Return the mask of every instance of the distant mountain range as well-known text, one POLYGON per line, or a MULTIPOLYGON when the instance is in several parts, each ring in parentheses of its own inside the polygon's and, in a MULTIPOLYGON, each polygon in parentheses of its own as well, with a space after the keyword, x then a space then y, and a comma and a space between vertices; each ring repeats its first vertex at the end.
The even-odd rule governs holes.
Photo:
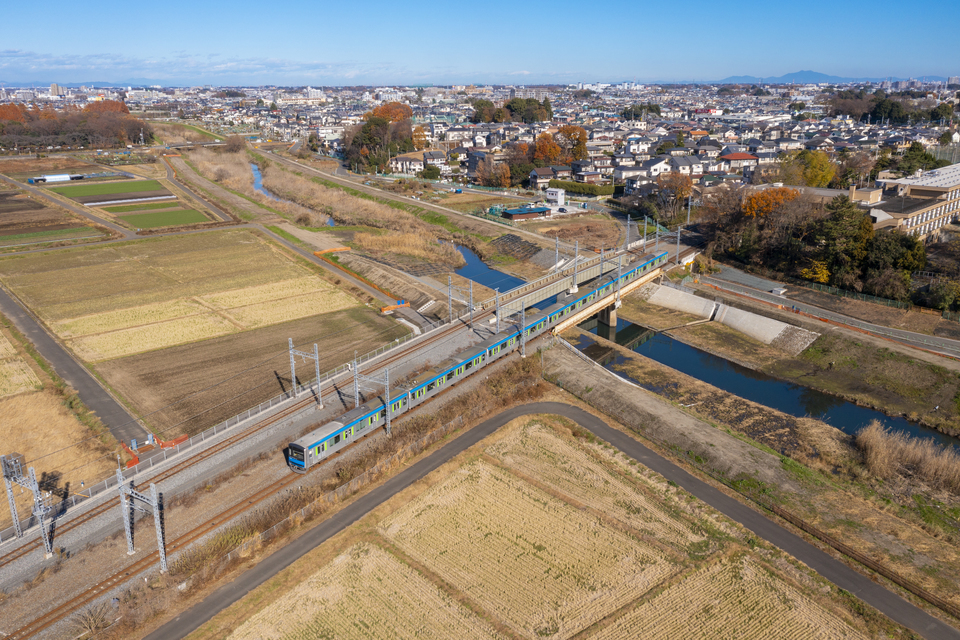
MULTIPOLYGON (((653 81, 648 84, 821 84, 840 84, 856 82, 873 82, 906 80, 908 78, 888 77, 859 77, 855 78, 835 76, 808 70, 803 70, 776 77, 732 76, 719 80, 695 80, 653 81)), ((57 83, 62 87, 69 88, 90 87, 124 89, 129 86, 134 88, 158 85, 166 87, 185 86, 203 86, 209 83, 185 84, 181 82, 173 83, 144 78, 132 78, 122 82, 110 82, 100 81, 76 83, 57 83)), ((28 87, 47 88, 55 81, 11 82, 0 82, 5 87, 28 87)), ((941 76, 914 76, 915 79, 924 79, 929 82, 944 82, 948 79, 941 76)), ((239 86, 255 86, 253 85, 235 85, 239 86)))
MULTIPOLYGON (((905 78, 870 78, 864 77, 854 78, 834 76, 818 72, 805 70, 790 73, 777 77, 733 76, 717 81, 717 84, 773 84, 817 84, 821 83, 832 84, 858 82, 880 82, 886 80, 905 80, 905 78)), ((923 76, 929 82, 941 82, 946 81, 946 77, 936 76, 923 76)))

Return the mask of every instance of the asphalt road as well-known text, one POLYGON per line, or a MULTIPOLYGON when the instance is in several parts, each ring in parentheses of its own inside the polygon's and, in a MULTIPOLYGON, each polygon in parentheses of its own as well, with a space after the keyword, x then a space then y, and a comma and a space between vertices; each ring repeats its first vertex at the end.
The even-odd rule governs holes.
POLYGON ((355 522, 400 491, 414 483, 517 417, 531 414, 546 413, 567 417, 679 486, 753 532, 806 564, 839 587, 845 589, 879 610, 895 621, 913 630, 929 640, 960 639, 960 631, 935 618, 755 511, 691 475, 627 435, 608 426, 600 419, 576 407, 561 403, 546 402, 523 405, 506 411, 480 424, 364 495, 238 577, 235 581, 216 590, 200 603, 162 626, 148 636, 147 640, 183 638, 313 549, 355 522))
POLYGON ((77 391, 84 404, 98 415, 103 423, 117 439, 128 443, 134 438, 143 443, 148 433, 125 408, 106 391, 89 371, 79 363, 6 290, 0 288, 0 312, 10 319, 21 333, 31 341, 37 350, 51 365, 59 376, 77 391))
POLYGON ((805 313, 859 329, 865 332, 927 350, 954 357, 960 357, 960 341, 870 323, 790 298, 791 292, 796 291, 796 287, 788 284, 762 280, 726 266, 720 277, 703 277, 700 281, 737 293, 742 293, 753 298, 776 304, 794 307, 805 313), (767 292, 771 289, 762 290, 755 288, 769 282, 789 290, 786 299, 767 292))

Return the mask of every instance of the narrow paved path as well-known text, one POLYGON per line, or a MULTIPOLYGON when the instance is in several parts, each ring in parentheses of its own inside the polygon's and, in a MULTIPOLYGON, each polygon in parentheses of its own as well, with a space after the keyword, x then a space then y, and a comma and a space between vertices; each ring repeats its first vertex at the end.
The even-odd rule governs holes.
MULTIPOLYGON (((956 358, 960 358, 960 341, 948 338, 919 333, 875 324, 860 320, 807 303, 798 300, 777 296, 771 293, 757 289, 749 285, 756 283, 748 279, 750 274, 742 274, 737 270, 727 267, 724 271, 724 278, 702 276, 701 282, 731 292, 744 295, 770 304, 794 307, 807 314, 861 330, 867 333, 956 358)), ((785 283, 773 283, 784 288, 796 289, 785 283)))
POLYGON ((76 390, 83 403, 96 414, 116 438, 129 444, 131 439, 135 438, 141 442, 145 441, 148 431, 111 395, 102 386, 89 370, 76 361, 70 353, 12 296, 4 289, 0 289, 0 310, 35 347, 42 357, 48 361, 60 377, 76 390))
POLYGON ((684 489, 769 542, 802 561, 839 587, 851 592, 895 621, 913 630, 929 640, 960 639, 960 631, 935 618, 755 511, 691 475, 627 435, 608 426, 603 420, 576 407, 562 403, 544 402, 515 407, 485 421, 383 483, 260 562, 233 582, 218 589, 201 602, 147 636, 147 640, 183 638, 313 549, 355 522, 375 508, 517 417, 540 413, 560 415, 573 420, 599 437, 684 489))
POLYGON ((208 200, 203 198, 178 180, 176 176, 176 171, 172 166, 167 157, 163 157, 166 168, 166 176, 167 180, 174 184, 182 190, 196 198, 201 202, 223 222, 230 222, 234 220, 227 214, 215 206, 208 200))

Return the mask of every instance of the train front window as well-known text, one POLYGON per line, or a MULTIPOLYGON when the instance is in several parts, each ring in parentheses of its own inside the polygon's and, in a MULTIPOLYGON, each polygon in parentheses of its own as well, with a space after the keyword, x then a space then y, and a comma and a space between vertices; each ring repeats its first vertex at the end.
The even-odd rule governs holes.
POLYGON ((298 446, 291 445, 289 448, 289 455, 290 459, 298 462, 303 463, 304 461, 304 453, 303 449, 298 446))

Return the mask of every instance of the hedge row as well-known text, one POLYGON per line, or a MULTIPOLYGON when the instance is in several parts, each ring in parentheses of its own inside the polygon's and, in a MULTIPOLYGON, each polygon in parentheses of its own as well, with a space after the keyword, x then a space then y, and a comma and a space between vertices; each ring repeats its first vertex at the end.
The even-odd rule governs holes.
POLYGON ((574 193, 595 196, 613 195, 615 192, 615 187, 611 185, 597 185, 552 179, 549 183, 549 188, 561 188, 570 193, 574 193))

